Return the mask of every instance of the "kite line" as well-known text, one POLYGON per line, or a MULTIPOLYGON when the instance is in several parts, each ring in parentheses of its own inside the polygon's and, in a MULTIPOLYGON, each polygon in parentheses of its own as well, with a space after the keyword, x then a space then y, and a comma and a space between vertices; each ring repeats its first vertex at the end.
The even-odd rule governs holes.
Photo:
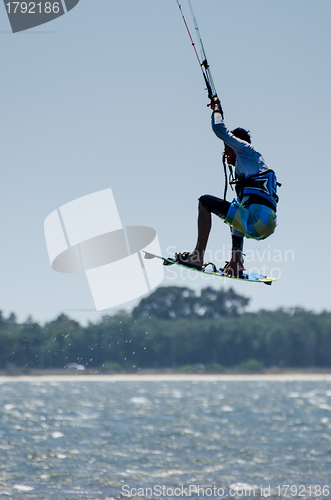
POLYGON ((178 0, 176 0, 178 6, 183 20, 193 48, 204 78, 206 85, 209 99, 212 99, 213 97, 217 97, 217 92, 213 80, 209 64, 208 63, 206 54, 200 33, 190 0, 188 2, 193 20, 194 25, 197 37, 199 41, 201 54, 201 59, 199 56, 197 51, 196 46, 184 15, 182 9, 181 5, 178 0))
MULTIPOLYGON (((178 6, 183 20, 188 34, 197 59, 202 72, 207 89, 208 97, 211 101, 214 97, 218 98, 215 86, 213 80, 209 64, 208 63, 207 58, 202 39, 195 16, 193 10, 192 5, 190 0, 187 0, 189 5, 197 38, 198 38, 200 46, 201 60, 199 56, 192 36, 186 20, 182 10, 181 4, 176 0, 178 6)), ((222 158, 222 164, 223 162, 225 181, 224 194, 224 198, 226 201, 226 195, 228 187, 228 179, 226 163, 226 151, 224 150, 222 158)), ((219 99, 220 111, 223 119, 224 116, 221 104, 219 99)), ((233 177, 232 169, 229 164, 230 176, 233 177)))

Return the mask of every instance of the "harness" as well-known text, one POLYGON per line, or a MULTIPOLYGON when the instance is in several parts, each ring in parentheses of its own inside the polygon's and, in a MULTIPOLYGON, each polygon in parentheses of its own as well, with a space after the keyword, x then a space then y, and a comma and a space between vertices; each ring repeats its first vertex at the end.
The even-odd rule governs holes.
POLYGON ((249 176, 241 175, 236 179, 230 182, 230 184, 235 184, 235 187, 237 195, 240 200, 247 196, 258 196, 266 201, 276 210, 277 205, 279 198, 277 194, 277 186, 282 186, 278 182, 274 171, 270 169, 262 173, 249 176))

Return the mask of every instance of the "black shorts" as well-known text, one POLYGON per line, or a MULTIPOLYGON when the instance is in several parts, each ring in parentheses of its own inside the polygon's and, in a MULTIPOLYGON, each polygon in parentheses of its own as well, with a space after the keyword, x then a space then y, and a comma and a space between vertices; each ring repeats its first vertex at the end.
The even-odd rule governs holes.
POLYGON ((207 211, 216 215, 222 219, 225 219, 229 210, 230 206, 230 202, 224 200, 211 195, 204 195, 199 198, 200 202, 207 211))

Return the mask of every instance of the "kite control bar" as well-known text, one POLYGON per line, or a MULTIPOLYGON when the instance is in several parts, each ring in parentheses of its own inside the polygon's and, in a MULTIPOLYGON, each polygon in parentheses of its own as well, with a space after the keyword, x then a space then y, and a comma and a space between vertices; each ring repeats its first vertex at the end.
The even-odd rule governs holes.
MULTIPOLYGON (((190 0, 188 0, 189 5, 191 12, 196 33, 200 43, 201 59, 198 54, 194 41, 182 10, 179 0, 176 0, 180 11, 188 34, 202 72, 207 89, 208 97, 211 101, 215 97, 217 97, 217 93, 216 90, 211 73, 204 47, 195 16, 193 12, 192 6, 190 0)), ((223 116, 222 107, 221 109, 222 116, 223 116)))

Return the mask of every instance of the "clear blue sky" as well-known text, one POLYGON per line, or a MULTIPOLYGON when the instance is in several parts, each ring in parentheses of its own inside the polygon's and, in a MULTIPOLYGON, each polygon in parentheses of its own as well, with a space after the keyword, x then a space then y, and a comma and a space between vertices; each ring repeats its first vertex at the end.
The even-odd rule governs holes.
MULTIPOLYGON (((176 250, 192 250, 196 237, 197 198, 207 193, 219 196, 223 194, 222 144, 211 131, 209 110, 203 80, 175 0, 141 1, 80 0, 78 6, 57 20, 26 32, 11 34, 5 8, 0 6, 1 104, 1 283, 0 308, 6 316, 13 310, 22 321, 30 314, 37 320, 45 321, 70 308, 93 307, 85 276, 58 274, 51 269, 45 245, 43 223, 48 214, 61 205, 84 195, 111 187, 124 225, 146 225, 156 229, 164 254, 169 246, 176 250)), ((277 266, 282 276, 272 287, 220 279, 207 280, 199 275, 167 271, 163 285, 232 287, 237 291, 252 298, 252 309, 300 306, 318 311, 330 308, 329 226, 330 172, 330 90, 331 4, 329 0, 207 0, 192 0, 218 93, 222 101, 228 128, 243 126, 251 131, 253 144, 261 151, 269 167, 276 170, 280 183, 279 224, 274 236, 263 242, 247 242, 245 249, 256 260, 245 267, 266 266, 268 271, 277 266)), ((219 249, 228 249, 230 239, 229 228, 215 218, 209 248, 213 259, 219 249)), ((183 9, 190 21, 188 5, 182 0, 183 9)), ((75 312, 74 317, 83 320, 83 315, 75 312)), ((91 315, 92 322, 101 316, 91 315)))

